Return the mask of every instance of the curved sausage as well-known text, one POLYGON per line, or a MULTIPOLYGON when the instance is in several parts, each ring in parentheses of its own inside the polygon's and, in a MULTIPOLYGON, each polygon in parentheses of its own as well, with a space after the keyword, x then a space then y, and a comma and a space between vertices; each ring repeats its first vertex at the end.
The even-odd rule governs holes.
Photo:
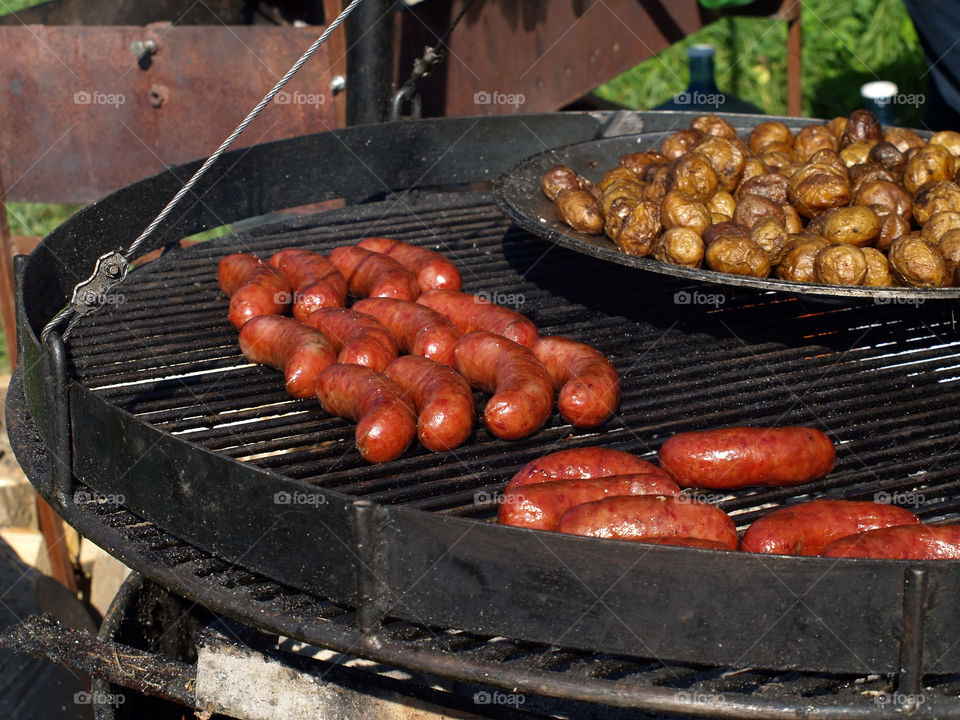
POLYGON ((454 363, 454 349, 460 334, 450 321, 432 309, 412 302, 387 298, 370 298, 354 302, 353 310, 374 317, 391 332, 403 352, 427 358, 452 367, 454 363))
POLYGON ((237 253, 228 255, 221 259, 218 265, 218 281, 224 294, 230 298, 229 321, 238 331, 251 318, 263 315, 280 315, 286 312, 291 299, 291 288, 285 277, 278 271, 254 256, 246 253, 237 253))
POLYGON ((916 525, 891 527, 873 530, 839 539, 827 546, 823 554, 828 557, 892 559, 914 559, 921 560, 960 559, 960 524, 948 524, 946 525, 916 525))
POLYGON ((392 334, 374 318, 345 308, 321 308, 310 314, 304 322, 322 333, 330 340, 338 354, 337 361, 341 363, 362 365, 381 372, 398 356, 398 349, 392 334))
POLYGON ((561 415, 574 426, 585 428, 593 427, 608 419, 617 408, 620 398, 620 385, 617 371, 605 356, 591 346, 558 336, 547 336, 540 339, 533 347, 533 352, 547 369, 559 391, 558 406, 561 415))
POLYGON ((327 413, 357 422, 355 434, 355 444, 362 457, 370 463, 386 462, 397 458, 409 447, 416 434, 416 418, 412 405, 404 398, 402 389, 386 376, 363 366, 344 364, 333 364, 317 376, 314 387, 317 398, 327 413))
POLYGON ((464 378, 450 368, 425 358, 408 355, 397 358, 392 362, 385 372, 404 392, 413 403, 418 413, 417 434, 421 444, 432 451, 448 450, 460 446, 472 431, 475 415, 475 404, 472 390, 464 378))
POLYGON ((415 276, 394 259, 356 246, 342 246, 333 249, 328 256, 329 260, 346 279, 349 293, 357 297, 387 297, 405 300, 415 300, 421 292, 415 276))
POLYGON ((656 474, 669 478, 667 474, 657 466, 630 453, 605 447, 586 447, 558 451, 546 455, 529 462, 514 475, 506 487, 507 492, 518 486, 564 479, 585 479, 635 474, 656 474))
POLYGON ((662 537, 675 537, 696 538, 720 543, 726 549, 737 550, 738 538, 733 520, 724 512, 710 503, 693 503, 662 496, 641 495, 625 497, 612 497, 580 505, 569 510, 560 518, 555 529, 560 532, 602 538, 634 540, 662 537))
POLYGON ((551 413, 554 400, 553 383, 545 368, 531 351, 501 336, 489 332, 479 331, 461 336, 455 347, 455 367, 471 385, 492 394, 483 412, 483 419, 488 429, 501 439, 518 439, 531 435, 545 424, 551 413))
POLYGON ((347 285, 343 276, 327 259, 320 254, 297 248, 287 248, 274 253, 270 260, 270 265, 282 271, 294 291, 293 306, 293 314, 296 319, 303 321, 312 312, 320 308, 331 307, 343 307, 346 301, 347 285))
POLYGON ((418 303, 431 308, 448 318, 462 334, 483 330, 501 335, 527 348, 532 348, 540 337, 536 327, 528 318, 517 312, 491 302, 481 297, 465 293, 448 290, 432 290, 422 294, 417 300, 418 303))
POLYGON ((660 449, 660 464, 683 487, 698 487, 720 489, 730 489, 756 485, 777 486, 800 484, 818 479, 828 474, 833 467, 836 455, 834 446, 829 437, 815 428, 805 427, 764 428, 760 427, 734 427, 715 430, 681 433, 667 440, 660 449))
POLYGON ((389 256, 411 271, 417 278, 421 291, 425 292, 432 289, 446 289, 459 291, 462 286, 461 275, 455 265, 439 253, 422 247, 412 245, 393 239, 371 237, 359 241, 358 247, 389 256))
POLYGON ((609 497, 639 495, 659 495, 677 497, 681 494, 680 487, 660 473, 639 473, 601 478, 559 480, 520 486, 506 491, 502 497, 498 515, 498 522, 507 525, 537 529, 553 530, 562 515, 575 506, 609 497))
POLYGON ((901 525, 916 525, 921 521, 911 512, 901 507, 866 501, 817 500, 779 509, 753 522, 742 537, 741 550, 747 552, 810 556, 821 554, 827 546, 839 538, 879 528, 901 525))
POLYGON ((291 318, 275 315, 265 315, 252 318, 241 328, 239 338, 240 348, 246 358, 252 362, 268 365, 284 373, 287 392, 295 398, 313 397, 314 380, 320 373, 336 361, 336 353, 332 345, 322 333, 291 318))

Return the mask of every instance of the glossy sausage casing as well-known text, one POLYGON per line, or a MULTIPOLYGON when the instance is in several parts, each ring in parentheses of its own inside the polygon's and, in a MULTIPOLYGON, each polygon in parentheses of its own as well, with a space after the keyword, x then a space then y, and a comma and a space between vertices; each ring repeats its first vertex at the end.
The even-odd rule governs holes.
POLYGON ((330 262, 337 268, 347 281, 349 292, 356 297, 387 297, 404 300, 415 300, 421 292, 415 276, 394 259, 356 246, 342 246, 333 249, 328 256, 330 262))
POLYGON ((218 281, 224 294, 230 298, 228 321, 238 330, 251 318, 263 315, 280 315, 286 312, 291 299, 291 287, 283 274, 254 256, 246 253, 229 254, 221 259, 218 265, 218 281))
POLYGON ((341 363, 362 365, 381 372, 398 356, 398 349, 392 334, 373 317, 344 308, 321 308, 310 314, 304 322, 322 333, 330 340, 338 354, 337 360, 341 363))
POLYGON ((867 501, 816 500, 778 509, 753 522, 743 536, 741 550, 748 552, 794 555, 820 555, 826 547, 839 538, 883 527, 918 524, 919 520, 914 514, 904 508, 867 501))
POLYGON ((823 553, 827 557, 930 560, 945 559, 960 559, 960 525, 956 524, 946 525, 914 525, 883 528, 841 538, 830 544, 823 553))
POLYGON ((661 496, 640 495, 624 497, 612 497, 576 506, 562 515, 555 528, 560 532, 603 538, 634 540, 662 537, 674 537, 697 538, 721 543, 726 549, 734 550, 738 549, 738 538, 733 520, 723 511, 708 503, 692 502, 661 496))
POLYGON ((574 426, 587 428, 596 426, 608 419, 617 408, 620 398, 620 384, 616 369, 602 354, 591 346, 558 336, 547 336, 540 339, 533 347, 533 352, 548 370, 559 392, 558 407, 560 414, 574 426))
POLYGON ((289 282, 293 290, 293 316, 300 320, 304 320, 317 309, 329 307, 343 307, 346 301, 347 291, 346 281, 340 272, 323 255, 298 248, 287 248, 274 253, 270 260, 270 264, 282 272, 289 282))
POLYGON ((723 489, 731 489, 749 486, 781 486, 805 483, 824 477, 833 467, 836 455, 835 449, 829 437, 817 429, 808 427, 733 427, 721 429, 678 434, 667 440, 660 449, 660 464, 681 486, 723 489))
POLYGON ((664 477, 669 477, 665 472, 655 465, 630 453, 606 447, 584 447, 553 452, 529 462, 514 475, 507 485, 507 490, 523 485, 565 479, 585 479, 635 474, 658 474, 664 477))
POLYGON ((535 325, 527 318, 518 312, 491 302, 479 296, 447 290, 433 290, 424 293, 417 299, 418 303, 431 308, 448 318, 459 331, 464 334, 476 331, 486 331, 501 335, 531 350, 539 338, 539 333, 535 325))
POLYGON ((414 405, 418 413, 417 432, 421 444, 432 451, 448 450, 460 446, 472 431, 475 415, 475 404, 472 390, 464 378, 448 367, 425 358, 408 355, 396 358, 384 373, 398 384, 414 405))
POLYGON ((411 271, 417 278, 421 291, 425 292, 432 289, 460 290, 462 285, 461 275, 454 264, 437 252, 421 247, 408 244, 394 239, 371 237, 359 241, 358 247, 389 256, 411 271))
POLYGON ((531 435, 544 425, 552 412, 554 397, 553 383, 545 368, 531 351, 499 335, 483 331, 464 334, 457 343, 455 351, 456 370, 472 385, 492 394, 483 412, 483 419, 488 429, 501 439, 518 439, 531 435))
POLYGON ((386 462, 399 457, 410 445, 416 434, 416 416, 412 405, 404 396, 402 389, 388 377, 369 368, 357 365, 335 364, 330 366, 316 378, 315 385, 316 396, 325 410, 330 414, 357 422, 355 437, 356 447, 364 459, 372 463, 386 462))
POLYGON ((575 506, 609 497, 639 495, 659 495, 676 497, 681 494, 680 487, 660 473, 649 473, 587 479, 566 479, 518 486, 505 492, 501 500, 498 517, 500 524, 537 529, 552 530, 565 512, 575 506))
POLYGON ((412 302, 387 298, 368 298, 354 303, 353 310, 374 317, 390 331, 403 351, 415 355, 427 358, 452 367, 454 363, 454 349, 460 334, 450 321, 435 311, 425 306, 412 302))
POLYGON ((336 352, 325 336, 316 330, 288 317, 273 315, 264 315, 252 318, 241 328, 239 338, 240 348, 246 358, 252 362, 264 364, 284 372, 287 392, 291 395, 298 398, 312 397, 314 392, 314 379, 324 370, 336 361, 336 352))

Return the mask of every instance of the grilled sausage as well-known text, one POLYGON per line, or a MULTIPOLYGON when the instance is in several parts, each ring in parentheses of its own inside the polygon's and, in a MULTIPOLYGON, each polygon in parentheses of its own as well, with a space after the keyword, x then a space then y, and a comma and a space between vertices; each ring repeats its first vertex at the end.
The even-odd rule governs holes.
POLYGON ((960 525, 956 524, 946 525, 913 525, 882 528, 844 537, 830 544, 822 554, 828 557, 907 559, 960 559, 960 525))
POLYGON ((820 555, 826 547, 839 538, 883 527, 918 524, 919 520, 913 513, 901 507, 871 502, 836 500, 815 500, 777 510, 753 522, 743 536, 741 550, 748 552, 790 555, 820 555))
POLYGON ((338 352, 337 363, 362 365, 381 372, 398 356, 398 348, 393 336, 388 329, 371 316, 344 308, 331 307, 318 309, 309 315, 304 322, 324 334, 338 352))
POLYGON ((605 447, 587 447, 557 451, 541 457, 529 462, 514 475, 506 487, 507 492, 518 486, 564 479, 585 479, 635 474, 658 474, 668 477, 664 471, 655 465, 630 453, 605 447))
POLYGON ((218 265, 218 281, 224 294, 230 298, 228 321, 238 330, 251 318, 263 315, 280 315, 287 311, 291 296, 291 288, 285 277, 278 271, 254 256, 246 253, 229 254, 221 259, 218 265))
POLYGON ((586 479, 571 479, 537 483, 514 488, 505 492, 500 505, 498 520, 501 524, 537 529, 552 530, 565 512, 575 506, 609 497, 639 495, 659 495, 676 497, 680 495, 680 487, 660 473, 638 473, 620 476, 586 479))
POLYGON ((295 248, 287 248, 274 253, 270 260, 270 265, 281 271, 287 279, 294 292, 293 305, 293 314, 296 319, 303 321, 316 309, 330 307, 343 307, 346 301, 347 291, 347 284, 342 274, 324 257, 317 253, 295 248))
POLYGON ((468 383, 458 373, 446 366, 425 358, 410 355, 397 358, 391 363, 385 372, 404 392, 413 403, 418 414, 417 434, 421 444, 432 451, 450 450, 459 446, 466 440, 472 430, 475 416, 475 407, 473 393, 468 383))
POLYGON ((429 307, 448 318, 462 334, 483 330, 501 335, 528 348, 532 348, 539 338, 539 333, 535 325, 522 314, 502 306, 492 303, 481 297, 459 292, 444 290, 437 290, 424 293, 416 300, 420 304, 429 307))
POLYGON ((611 497, 577 506, 563 514, 554 529, 560 532, 602 538, 629 540, 647 539, 657 537, 689 537, 718 542, 726 549, 734 550, 738 549, 738 538, 733 520, 724 512, 710 503, 693 503, 662 496, 611 497))
POLYGON ((456 266, 442 255, 434 251, 392 239, 372 237, 359 241, 358 247, 386 255, 394 259, 416 276, 422 293, 432 289, 445 289, 459 291, 462 286, 461 276, 456 266))
POLYGON ((454 347, 461 334, 448 319, 431 308, 412 302, 387 298, 368 298, 354 303, 352 310, 374 317, 391 332, 403 352, 427 358, 452 367, 454 363, 454 347))
POLYGON ((616 369, 600 352, 590 346, 560 336, 548 336, 540 339, 533 347, 533 352, 546 368, 559 391, 558 404, 560 414, 574 426, 588 428, 598 425, 610 417, 616 409, 620 398, 620 385, 616 369))
POLYGON ((482 412, 484 421, 490 432, 503 439, 518 439, 531 435, 545 424, 552 410, 554 399, 553 381, 543 365, 530 350, 510 340, 490 332, 479 331, 463 335, 455 346, 455 368, 472 385, 493 395, 482 412))
POLYGON ((316 378, 314 388, 318 399, 326 412, 358 423, 355 433, 356 446, 362 457, 370 463, 386 462, 399 457, 410 445, 416 434, 416 416, 412 405, 403 395, 403 391, 394 381, 382 374, 363 366, 344 364, 332 364, 316 378))
POLYGON ((819 479, 829 473, 835 462, 835 449, 829 437, 820 431, 810 427, 787 427, 773 428, 751 427, 735 427, 715 430, 683 433, 674 436, 665 442, 660 450, 660 465, 683 487, 695 487, 729 489, 755 485, 776 486, 799 484, 819 479))
POLYGON ((336 361, 336 353, 333 346, 322 333, 291 318, 275 315, 265 315, 252 318, 241 328, 239 339, 240 348, 246 358, 252 362, 264 364, 284 372, 287 392, 294 397, 303 398, 312 397, 314 380, 320 373, 336 361))
POLYGON ((349 293, 357 297, 387 297, 404 300, 415 300, 421 291, 416 277, 393 258, 355 246, 342 246, 333 249, 327 257, 346 279, 349 293))

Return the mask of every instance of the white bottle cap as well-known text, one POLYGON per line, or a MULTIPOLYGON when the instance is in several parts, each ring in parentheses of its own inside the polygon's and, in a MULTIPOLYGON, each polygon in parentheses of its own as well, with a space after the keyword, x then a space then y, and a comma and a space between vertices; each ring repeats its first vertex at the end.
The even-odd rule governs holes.
POLYGON ((890 99, 898 93, 898 86, 894 83, 890 81, 884 81, 880 80, 867 83, 861 86, 860 92, 862 97, 866 99, 877 100, 890 99))

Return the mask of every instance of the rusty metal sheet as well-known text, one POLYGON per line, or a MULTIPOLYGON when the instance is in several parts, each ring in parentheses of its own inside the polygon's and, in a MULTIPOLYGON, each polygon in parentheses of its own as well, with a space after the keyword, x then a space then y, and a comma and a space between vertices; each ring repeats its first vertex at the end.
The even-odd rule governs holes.
MULTIPOLYGON (((0 27, 0 156, 9 200, 86 203, 174 164, 210 155, 320 32, 317 27, 172 26, 163 24, 142 27, 0 27), (153 41, 155 52, 138 61, 130 46, 153 41)), ((344 71, 342 45, 336 32, 237 142, 237 147, 343 126, 343 95, 334 96, 330 82, 344 71)))
MULTIPOLYGON (((476 0, 450 37, 450 53, 435 75, 424 82, 424 113, 439 114, 438 105, 443 105, 445 115, 478 115, 553 111, 587 94, 600 84, 648 58, 702 27, 704 21, 697 0, 597 0, 500 2, 493 0, 476 0)), ((405 52, 422 53, 423 43, 432 44, 464 5, 465 0, 455 0, 447 13, 440 14, 427 3, 412 9, 405 19, 405 52), (413 38, 420 35, 419 45, 413 38)), ((413 62, 404 55, 399 66, 402 80, 413 62)))

